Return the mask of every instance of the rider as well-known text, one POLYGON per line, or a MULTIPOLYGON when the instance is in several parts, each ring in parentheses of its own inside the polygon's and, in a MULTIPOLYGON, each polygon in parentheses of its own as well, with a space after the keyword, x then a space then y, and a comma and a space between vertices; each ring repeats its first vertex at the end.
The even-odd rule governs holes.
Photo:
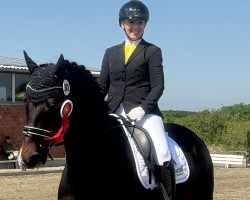
POLYGON ((153 141, 156 155, 155 160, 156 165, 155 170, 155 175, 156 181, 163 184, 166 190, 170 200, 175 199, 175 173, 173 161, 169 150, 163 123, 163 116, 158 106, 158 101, 163 94, 164 86, 163 59, 161 49, 155 45, 146 41, 142 37, 147 23, 149 19, 149 10, 141 1, 135 0, 131 0, 123 5, 120 9, 119 14, 119 24, 122 28, 125 34, 125 41, 122 43, 107 49, 103 58, 101 71, 98 80, 102 92, 105 97, 108 93, 107 99, 111 112, 125 116, 148 131, 153 141))

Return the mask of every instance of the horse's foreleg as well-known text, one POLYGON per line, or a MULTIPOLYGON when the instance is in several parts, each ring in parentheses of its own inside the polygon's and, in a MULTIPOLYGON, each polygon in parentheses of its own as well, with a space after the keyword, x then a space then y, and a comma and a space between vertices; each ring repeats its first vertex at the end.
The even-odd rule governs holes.
POLYGON ((58 200, 75 200, 74 190, 73 187, 74 187, 70 177, 67 169, 67 165, 66 165, 63 171, 59 186, 58 193, 58 200))

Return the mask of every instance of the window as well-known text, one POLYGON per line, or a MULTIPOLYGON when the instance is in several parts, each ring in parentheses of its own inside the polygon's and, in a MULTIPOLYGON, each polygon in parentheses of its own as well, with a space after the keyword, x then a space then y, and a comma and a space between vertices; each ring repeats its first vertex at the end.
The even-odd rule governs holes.
POLYGON ((11 91, 12 85, 12 80, 11 82, 12 78, 11 73, 0 73, 0 102, 11 101, 12 101, 12 89, 11 91))
POLYGON ((28 84, 29 78, 29 74, 19 73, 4 72, 0 72, 0 102, 15 102, 22 101, 25 93, 26 87, 27 82, 28 84))
POLYGON ((26 90, 26 86, 29 81, 29 74, 15 74, 15 101, 22 101, 26 90))

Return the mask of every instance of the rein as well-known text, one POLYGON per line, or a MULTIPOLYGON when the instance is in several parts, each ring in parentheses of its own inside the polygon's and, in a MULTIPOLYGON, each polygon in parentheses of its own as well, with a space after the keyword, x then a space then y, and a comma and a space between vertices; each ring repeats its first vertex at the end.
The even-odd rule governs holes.
POLYGON ((23 131, 24 135, 28 137, 36 136, 45 138, 43 139, 46 140, 51 140, 51 141, 47 147, 44 147, 44 145, 40 144, 40 148, 45 149, 47 149, 48 151, 47 153, 51 160, 54 160, 52 156, 50 155, 49 150, 54 145, 58 145, 59 143, 63 142, 63 137, 69 125, 69 121, 68 116, 65 118, 63 118, 63 123, 62 125, 56 134, 52 137, 47 136, 46 134, 50 133, 53 131, 49 131, 44 129, 36 128, 37 127, 24 126, 23 131))

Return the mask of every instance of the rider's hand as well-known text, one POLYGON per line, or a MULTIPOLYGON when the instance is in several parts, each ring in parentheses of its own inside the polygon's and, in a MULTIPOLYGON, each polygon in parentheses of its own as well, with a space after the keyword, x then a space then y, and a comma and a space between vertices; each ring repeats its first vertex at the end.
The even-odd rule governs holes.
POLYGON ((140 121, 143 117, 145 115, 145 111, 142 109, 143 108, 139 106, 134 108, 127 114, 127 117, 131 120, 136 121, 140 121))

